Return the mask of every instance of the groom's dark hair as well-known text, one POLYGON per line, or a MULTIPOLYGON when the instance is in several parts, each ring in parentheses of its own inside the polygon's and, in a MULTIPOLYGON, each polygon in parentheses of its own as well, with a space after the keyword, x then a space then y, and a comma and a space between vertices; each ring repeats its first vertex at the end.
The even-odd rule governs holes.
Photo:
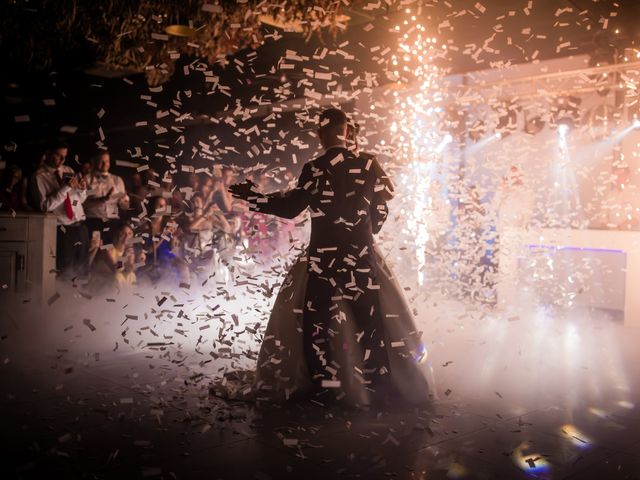
POLYGON ((322 131, 334 133, 341 133, 344 129, 348 122, 347 115, 342 111, 336 108, 330 108, 323 111, 320 116, 320 121, 319 130, 322 131))

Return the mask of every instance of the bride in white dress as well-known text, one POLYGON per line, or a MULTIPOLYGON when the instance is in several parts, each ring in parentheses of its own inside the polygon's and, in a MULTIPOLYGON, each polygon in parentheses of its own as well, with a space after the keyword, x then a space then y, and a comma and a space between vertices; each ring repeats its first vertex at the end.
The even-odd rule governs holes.
MULTIPOLYGON (((213 393, 230 398, 280 401, 312 394, 317 398, 334 398, 356 406, 375 404, 383 398, 405 401, 412 404, 422 404, 430 399, 431 372, 426 363, 427 353, 422 332, 418 331, 401 287, 373 240, 372 234, 380 230, 387 214, 386 201, 393 197, 393 186, 374 157, 367 154, 352 155, 343 145, 328 149, 324 155, 306 165, 296 188, 283 194, 258 195, 250 182, 233 186, 229 189, 235 197, 253 201, 252 209, 291 218, 308 206, 313 213, 312 200, 305 199, 305 204, 295 205, 302 196, 309 195, 309 184, 315 179, 330 175, 327 185, 345 174, 338 171, 336 158, 344 158, 350 173, 354 171, 354 165, 366 165, 375 179, 376 196, 383 199, 371 204, 367 212, 358 209, 359 218, 367 219, 370 252, 366 255, 366 269, 368 277, 367 295, 373 292, 379 320, 370 332, 362 328, 362 318, 355 318, 353 296, 345 295, 339 284, 331 298, 331 306, 325 314, 326 342, 322 343, 323 353, 319 354, 317 345, 313 345, 321 363, 323 376, 310 374, 309 340, 305 346, 304 308, 311 309, 307 289, 309 278, 320 268, 315 264, 316 258, 305 251, 296 261, 283 282, 274 304, 260 350, 255 373, 239 372, 228 377, 223 388, 220 384, 212 386, 213 393), (383 351, 384 361, 382 368, 372 369, 370 357, 377 355, 376 347, 383 351), (364 332, 376 339, 368 342, 364 332), (308 192, 301 191, 305 185, 308 192)), ((323 229, 312 227, 311 249, 317 244, 323 229)))

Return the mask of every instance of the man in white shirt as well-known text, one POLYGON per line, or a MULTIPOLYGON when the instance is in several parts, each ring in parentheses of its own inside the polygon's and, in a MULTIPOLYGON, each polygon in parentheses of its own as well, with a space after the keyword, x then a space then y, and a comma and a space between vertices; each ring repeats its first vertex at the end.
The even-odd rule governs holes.
POLYGON ((50 145, 45 154, 43 164, 35 173, 31 181, 31 189, 36 206, 43 212, 53 213, 56 217, 58 226, 57 235, 56 267, 59 272, 68 275, 83 275, 87 273, 88 265, 89 238, 85 222, 85 213, 82 205, 86 197, 86 182, 68 166, 64 165, 68 149, 65 144, 58 142, 50 145))
POLYGON ((99 231, 104 244, 111 243, 113 234, 120 224, 120 216, 119 209, 126 211, 129 207, 129 200, 122 177, 109 173, 110 165, 110 155, 108 151, 101 151, 94 157, 94 168, 87 179, 88 189, 87 198, 84 204, 87 220, 88 232, 99 231))

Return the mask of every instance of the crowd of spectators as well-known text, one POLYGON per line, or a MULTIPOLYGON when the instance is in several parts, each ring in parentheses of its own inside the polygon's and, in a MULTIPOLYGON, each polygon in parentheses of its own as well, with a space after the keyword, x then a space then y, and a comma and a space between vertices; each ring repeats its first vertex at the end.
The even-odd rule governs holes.
MULTIPOLYGON (((41 212, 55 215, 57 222, 56 269, 59 277, 83 283, 90 291, 99 292, 130 287, 144 282, 173 281, 180 285, 190 285, 194 277, 209 277, 219 270, 221 260, 232 257, 240 248, 254 254, 271 252, 278 241, 278 236, 287 231, 273 219, 248 210, 245 204, 234 199, 227 190, 228 186, 238 181, 239 172, 230 166, 208 169, 203 173, 189 173, 174 175, 168 170, 161 174, 150 168, 136 170, 126 180, 111 172, 111 158, 108 150, 98 150, 91 160, 80 164, 77 172, 66 163, 68 148, 65 143, 53 143, 47 148, 35 173, 26 179, 18 165, 7 165, 1 173, 0 196, 0 210, 41 212)), ((294 178, 288 171, 273 185, 268 175, 245 176, 267 192, 272 185, 281 189, 294 178)))

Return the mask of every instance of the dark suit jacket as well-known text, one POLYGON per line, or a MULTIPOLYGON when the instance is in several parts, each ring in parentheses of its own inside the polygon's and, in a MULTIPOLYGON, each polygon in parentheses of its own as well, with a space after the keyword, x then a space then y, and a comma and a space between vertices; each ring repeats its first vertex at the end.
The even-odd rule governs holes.
POLYGON ((287 192, 268 195, 257 195, 250 198, 252 210, 293 219, 306 208, 310 209, 312 222, 308 256, 324 269, 345 266, 345 258, 351 266, 359 264, 359 260, 372 250, 373 234, 379 231, 387 215, 386 203, 393 195, 393 186, 374 156, 366 154, 355 155, 345 148, 334 147, 304 166, 295 188, 287 192))

